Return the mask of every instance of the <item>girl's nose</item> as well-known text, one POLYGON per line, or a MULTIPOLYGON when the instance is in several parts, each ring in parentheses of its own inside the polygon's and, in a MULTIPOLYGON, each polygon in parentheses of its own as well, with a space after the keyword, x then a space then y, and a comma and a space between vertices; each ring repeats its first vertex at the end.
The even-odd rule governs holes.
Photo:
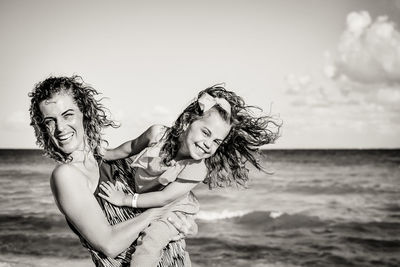
POLYGON ((208 149, 210 149, 211 145, 210 140, 206 139, 204 142, 204 146, 208 149))

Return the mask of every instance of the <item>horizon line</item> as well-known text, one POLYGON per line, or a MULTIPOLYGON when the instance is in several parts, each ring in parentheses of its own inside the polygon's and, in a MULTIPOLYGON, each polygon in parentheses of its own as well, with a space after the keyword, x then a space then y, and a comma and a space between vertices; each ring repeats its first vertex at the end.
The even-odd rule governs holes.
MULTIPOLYGON (((367 147, 363 148, 357 147, 337 147, 339 148, 331 147, 319 147, 321 148, 315 147, 308 148, 306 147, 294 147, 292 148, 288 147, 276 148, 270 147, 268 148, 260 148, 261 151, 270 150, 400 150, 400 147, 367 147)), ((0 150, 30 150, 41 151, 44 149, 38 148, 11 148, 7 147, 1 148, 0 146, 0 150)))

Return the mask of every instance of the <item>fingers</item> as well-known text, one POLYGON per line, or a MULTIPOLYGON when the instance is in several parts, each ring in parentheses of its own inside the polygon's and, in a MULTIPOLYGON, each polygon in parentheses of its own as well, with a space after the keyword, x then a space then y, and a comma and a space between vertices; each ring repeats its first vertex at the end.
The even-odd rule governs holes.
POLYGON ((108 196, 110 195, 110 191, 111 191, 109 187, 107 187, 107 185, 102 183, 101 185, 100 183, 100 189, 108 196))
POLYGON ((180 233, 174 237, 171 238, 170 241, 177 241, 185 237, 184 234, 180 233))
POLYGON ((114 185, 109 181, 107 182, 101 182, 100 187, 103 192, 104 192, 109 196, 112 191, 116 191, 115 185, 114 185))
POLYGON ((109 196, 107 195, 101 194, 103 193, 98 193, 98 196, 108 201, 110 200, 109 196))
POLYGON ((112 189, 109 183, 103 182, 101 182, 100 186, 104 187, 106 190, 111 190, 112 189))
POLYGON ((191 225, 188 220, 186 216, 179 212, 175 212, 176 216, 181 220, 181 228, 179 229, 178 230, 186 236, 188 233, 191 226, 191 225))
POLYGON ((113 182, 107 181, 107 183, 112 190, 116 190, 116 186, 112 183, 113 182))
POLYGON ((182 225, 181 221, 175 220, 170 217, 167 218, 170 223, 180 232, 181 232, 180 230, 182 226, 182 225))
POLYGON ((176 219, 174 218, 168 217, 168 221, 183 235, 183 237, 187 235, 189 231, 190 225, 185 217, 186 216, 178 212, 175 213, 175 214, 177 218, 176 219))

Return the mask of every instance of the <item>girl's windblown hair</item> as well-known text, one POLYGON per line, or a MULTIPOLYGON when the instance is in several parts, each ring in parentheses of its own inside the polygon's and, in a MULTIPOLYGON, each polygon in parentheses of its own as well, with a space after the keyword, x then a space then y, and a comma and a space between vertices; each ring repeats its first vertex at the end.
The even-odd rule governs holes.
POLYGON ((248 170, 245 165, 247 161, 261 171, 262 167, 255 156, 258 151, 260 146, 272 143, 278 138, 281 124, 270 116, 256 116, 254 110, 261 110, 260 108, 246 105, 243 99, 234 93, 225 89, 222 84, 217 84, 202 91, 198 94, 198 98, 186 107, 175 122, 173 126, 166 132, 166 141, 162 149, 164 156, 164 163, 168 164, 176 155, 180 146, 180 137, 183 133, 187 125, 200 118, 204 115, 203 111, 198 101, 205 92, 213 97, 226 99, 232 108, 230 114, 218 104, 214 106, 224 120, 230 123, 232 127, 228 135, 219 147, 214 155, 204 160, 208 170, 208 174, 204 182, 211 188, 234 185, 245 186, 248 179, 248 170))
POLYGON ((93 152, 96 159, 101 159, 101 145, 108 142, 102 138, 102 129, 109 126, 115 128, 119 126, 107 116, 107 110, 100 102, 100 100, 96 100, 95 96, 99 94, 94 88, 84 83, 80 76, 73 76, 71 77, 50 77, 43 81, 36 84, 32 92, 28 93, 31 98, 31 104, 29 109, 31 121, 30 125, 34 127, 36 138, 36 143, 44 149, 45 155, 59 162, 66 162, 71 160, 71 157, 60 151, 51 141, 47 132, 39 106, 42 101, 50 99, 54 94, 61 93, 70 94, 73 98, 79 109, 83 115, 83 124, 88 145, 93 152))

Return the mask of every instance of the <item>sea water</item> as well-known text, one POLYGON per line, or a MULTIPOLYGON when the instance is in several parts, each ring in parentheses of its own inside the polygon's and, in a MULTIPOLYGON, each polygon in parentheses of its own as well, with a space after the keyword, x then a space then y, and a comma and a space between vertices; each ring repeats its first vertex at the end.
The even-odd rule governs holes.
MULTIPOLYGON (((187 248, 194 266, 375 266, 400 266, 400 150, 271 150, 262 152, 262 164, 265 168, 264 173, 251 168, 247 189, 231 188, 209 190, 206 185, 199 185, 194 191, 201 204, 201 210, 198 215, 199 234, 187 239, 187 248)), ((49 186, 49 176, 55 164, 42 156, 39 150, 0 150, 0 255, 11 260, 28 255, 32 267, 39 258, 56 257, 66 262, 78 259, 88 259, 89 255, 69 228, 55 205, 49 186)))

